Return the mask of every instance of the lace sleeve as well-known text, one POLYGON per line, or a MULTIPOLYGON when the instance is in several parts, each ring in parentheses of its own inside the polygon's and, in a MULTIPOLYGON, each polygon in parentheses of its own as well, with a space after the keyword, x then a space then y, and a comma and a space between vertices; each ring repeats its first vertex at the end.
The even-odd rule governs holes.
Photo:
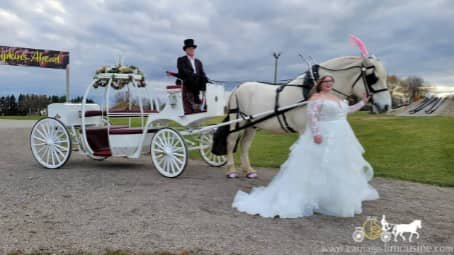
POLYGON ((365 104, 363 100, 360 100, 359 102, 353 105, 349 106, 348 113, 352 113, 357 111, 361 109, 365 104))
POLYGON ((308 103, 307 114, 309 126, 312 132, 312 136, 320 135, 319 125, 318 125, 321 106, 321 102, 318 100, 310 100, 308 103))

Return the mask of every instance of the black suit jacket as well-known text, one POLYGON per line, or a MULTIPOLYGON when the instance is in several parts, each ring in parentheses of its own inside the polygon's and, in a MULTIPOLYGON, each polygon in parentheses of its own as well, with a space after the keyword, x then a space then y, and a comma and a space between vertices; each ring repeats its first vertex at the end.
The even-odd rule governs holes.
POLYGON ((178 73, 178 77, 183 80, 183 86, 186 86, 194 95, 198 95, 200 91, 206 91, 206 83, 209 81, 204 71, 202 63, 197 57, 195 60, 196 74, 194 71, 190 61, 187 56, 183 56, 178 58, 177 63, 178 73))

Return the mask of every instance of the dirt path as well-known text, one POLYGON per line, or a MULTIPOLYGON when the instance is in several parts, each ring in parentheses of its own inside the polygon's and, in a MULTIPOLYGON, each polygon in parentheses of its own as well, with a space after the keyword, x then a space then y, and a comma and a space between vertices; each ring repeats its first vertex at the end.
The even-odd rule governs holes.
MULTIPOLYGON (((112 159, 102 162, 93 161, 74 153, 64 169, 48 170, 40 168, 31 156, 28 144, 29 129, 3 128, 0 133, 0 254, 13 249, 35 249, 44 248, 59 251, 79 250, 98 251, 107 248, 140 251, 153 251, 161 249, 202 249, 208 254, 300 254, 321 253, 327 249, 345 249, 349 247, 385 247, 381 240, 366 240, 359 244, 352 241, 352 232, 365 221, 367 216, 380 216, 384 213, 390 223, 408 223, 415 219, 421 219, 420 239, 410 245, 441 246, 454 246, 454 189, 380 178, 375 178, 371 183, 380 193, 380 200, 363 203, 363 213, 353 218, 338 218, 320 215, 299 219, 265 219, 240 213, 231 208, 232 199, 237 189, 248 190, 252 187, 268 183, 276 171, 269 169, 259 169, 260 179, 251 181, 246 179, 226 180, 220 169, 207 167, 203 162, 191 161, 185 173, 177 179, 167 179, 159 176, 146 156, 138 160, 112 159)), ((392 242, 387 245, 409 246, 408 242, 392 242)))

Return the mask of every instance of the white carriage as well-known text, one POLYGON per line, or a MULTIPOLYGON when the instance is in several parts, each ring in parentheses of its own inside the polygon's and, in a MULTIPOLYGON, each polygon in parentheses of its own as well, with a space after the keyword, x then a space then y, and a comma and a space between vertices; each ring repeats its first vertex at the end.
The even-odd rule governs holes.
POLYGON ((60 168, 69 160, 72 151, 78 151, 95 160, 103 160, 110 157, 117 157, 138 158, 145 154, 150 155, 154 165, 160 174, 166 177, 176 177, 182 174, 187 165, 190 150, 199 150, 202 157, 209 165, 219 167, 226 163, 225 157, 211 154, 212 135, 217 126, 200 128, 201 123, 210 118, 224 115, 225 97, 224 87, 216 84, 207 84, 207 89, 203 106, 204 110, 198 113, 185 114, 183 106, 183 88, 179 85, 166 86, 167 101, 161 110, 158 102, 147 89, 143 74, 136 67, 122 67, 104 68, 97 73, 85 92, 82 103, 78 104, 68 103, 52 104, 48 106, 48 117, 37 121, 33 127, 30 136, 30 144, 33 156, 42 167, 49 168, 60 168), (111 107, 109 98, 113 92, 124 90, 129 100, 127 107, 120 109, 111 107), (92 90, 102 90, 103 104, 86 103, 92 90), (128 118, 128 125, 113 125, 115 118, 128 118), (140 119, 140 125, 134 125, 133 119, 140 119), (180 128, 175 125, 171 127, 173 123, 179 124, 180 128), (139 98, 133 98, 134 93, 139 98))

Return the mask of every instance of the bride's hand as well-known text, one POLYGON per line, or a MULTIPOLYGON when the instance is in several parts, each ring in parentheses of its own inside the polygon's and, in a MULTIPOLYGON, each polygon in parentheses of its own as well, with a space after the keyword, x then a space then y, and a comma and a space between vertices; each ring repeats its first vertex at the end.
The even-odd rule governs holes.
POLYGON ((314 142, 317 144, 321 144, 322 142, 322 136, 321 135, 317 135, 313 137, 314 142))
POLYGON ((366 93, 364 93, 362 99, 365 104, 367 104, 371 97, 371 96, 366 93))

